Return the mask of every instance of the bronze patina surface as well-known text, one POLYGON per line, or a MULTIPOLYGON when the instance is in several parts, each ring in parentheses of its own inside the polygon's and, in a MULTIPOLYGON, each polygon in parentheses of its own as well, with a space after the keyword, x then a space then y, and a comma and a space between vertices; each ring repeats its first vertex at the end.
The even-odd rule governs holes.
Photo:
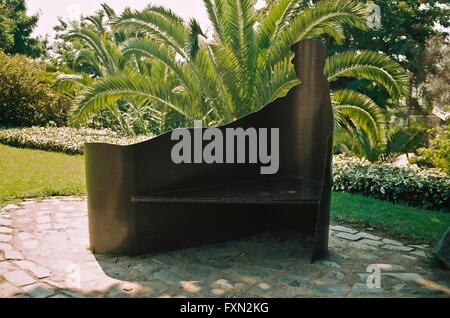
POLYGON ((234 239, 265 231, 294 230, 303 235, 314 236, 313 261, 325 257, 328 251, 333 123, 333 114, 328 83, 323 73, 327 48, 319 41, 308 38, 292 46, 295 56, 293 63, 301 83, 290 90, 287 95, 274 101, 258 111, 218 128, 224 132, 228 128, 279 128, 279 171, 270 176, 260 174, 260 164, 175 164, 170 155, 176 141, 171 140, 171 132, 145 142, 128 146, 90 143, 85 148, 90 240, 91 249, 95 252, 130 256, 207 244, 234 239))

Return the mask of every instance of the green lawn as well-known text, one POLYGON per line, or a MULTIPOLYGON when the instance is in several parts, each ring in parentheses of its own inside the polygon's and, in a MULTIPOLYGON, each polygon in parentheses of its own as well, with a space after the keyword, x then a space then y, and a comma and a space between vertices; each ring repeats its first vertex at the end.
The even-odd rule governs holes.
POLYGON ((61 196, 70 195, 85 195, 84 160, 83 156, 70 156, 58 153, 24 149, 14 148, 0 144, 0 203, 11 202, 25 198, 36 197, 61 196))
MULTIPOLYGON (((72 156, 51 152, 14 148, 0 144, 0 203, 13 202, 24 198, 73 195, 85 195, 84 161, 83 156, 72 156)), ((332 198, 332 217, 334 221, 368 226, 391 233, 393 237, 404 238, 416 243, 427 243, 434 244, 440 239, 450 224, 450 213, 440 212, 399 205, 359 195, 342 192, 334 192, 332 198)))
POLYGON ((352 194, 345 192, 334 192, 332 198, 331 216, 334 221, 342 221, 348 223, 353 223, 385 231, 390 233, 395 237, 407 239, 412 243, 427 243, 434 244, 438 242, 450 225, 450 213, 422 209, 384 201, 356 194, 352 194))

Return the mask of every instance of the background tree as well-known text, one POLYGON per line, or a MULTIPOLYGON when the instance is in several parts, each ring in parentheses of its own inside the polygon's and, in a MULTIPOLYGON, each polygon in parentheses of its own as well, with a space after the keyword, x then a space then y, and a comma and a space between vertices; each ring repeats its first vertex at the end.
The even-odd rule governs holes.
POLYGON ((431 101, 432 106, 445 113, 450 113, 450 38, 443 35, 435 35, 428 39, 426 48, 425 61, 427 74, 427 78, 425 83, 425 87, 428 93, 428 97, 431 101))
POLYGON ((36 26, 39 19, 39 14, 27 16, 26 9, 26 4, 25 0, 0 0, 0 6, 1 10, 0 17, 0 48, 10 54, 23 54, 34 58, 42 56, 46 51, 47 40, 39 37, 33 38, 31 35, 36 26))
POLYGON ((14 25, 14 21, 9 17, 7 13, 8 13, 5 0, 0 0, 0 48, 4 50, 6 50, 12 47, 14 43, 14 37, 13 32, 15 27, 14 25))
MULTIPOLYGON (((381 9, 381 28, 363 31, 350 26, 344 26, 346 37, 342 44, 338 44, 329 39, 330 52, 337 52, 352 49, 366 49, 384 53, 404 67, 410 73, 408 94, 405 103, 410 111, 429 113, 430 109, 425 101, 426 91, 423 86, 427 78, 427 63, 424 58, 426 54, 426 45, 429 38, 442 32, 435 27, 438 22, 442 27, 450 27, 450 18, 448 6, 444 5, 439 1, 427 0, 408 0, 402 1, 392 0, 374 1, 381 9)), ((384 108, 395 107, 386 92, 376 87, 365 81, 344 80, 336 85, 356 87, 361 89, 379 105, 384 108)))

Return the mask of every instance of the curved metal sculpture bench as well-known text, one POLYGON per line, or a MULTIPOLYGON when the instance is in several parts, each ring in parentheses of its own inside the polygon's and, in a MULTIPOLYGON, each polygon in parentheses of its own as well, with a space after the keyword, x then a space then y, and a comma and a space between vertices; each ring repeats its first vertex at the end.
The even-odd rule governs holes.
POLYGON ((327 52, 325 46, 317 40, 308 39, 295 44, 291 49, 296 53, 293 63, 302 83, 291 89, 286 96, 278 99, 258 111, 219 128, 223 133, 228 128, 279 128, 279 170, 271 176, 261 175, 260 164, 205 164, 175 164, 170 156, 175 143, 168 133, 142 143, 126 146, 93 143, 86 144, 85 151, 89 220, 90 240, 92 252, 131 256, 230 240, 266 231, 289 229, 314 237, 312 261, 322 258, 328 254, 329 216, 330 210, 333 115, 328 83, 322 72, 327 52))

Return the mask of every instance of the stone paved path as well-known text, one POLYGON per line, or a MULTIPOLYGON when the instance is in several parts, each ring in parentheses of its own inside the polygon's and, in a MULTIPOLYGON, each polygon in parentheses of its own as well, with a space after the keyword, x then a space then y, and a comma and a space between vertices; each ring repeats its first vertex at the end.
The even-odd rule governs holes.
POLYGON ((116 257, 104 255, 94 255, 89 251, 87 210, 85 198, 53 198, 39 202, 26 201, 18 205, 7 205, 0 208, 0 297, 53 297, 57 298, 74 297, 399 297, 450 297, 450 272, 439 268, 432 268, 427 261, 426 246, 408 246, 396 241, 386 239, 371 232, 363 232, 340 226, 333 226, 330 232, 330 258, 311 265, 309 261, 311 241, 301 239, 292 234, 263 234, 234 242, 138 257, 116 257), (368 275, 367 267, 375 263, 381 270, 381 288, 370 289, 366 283, 368 275))

